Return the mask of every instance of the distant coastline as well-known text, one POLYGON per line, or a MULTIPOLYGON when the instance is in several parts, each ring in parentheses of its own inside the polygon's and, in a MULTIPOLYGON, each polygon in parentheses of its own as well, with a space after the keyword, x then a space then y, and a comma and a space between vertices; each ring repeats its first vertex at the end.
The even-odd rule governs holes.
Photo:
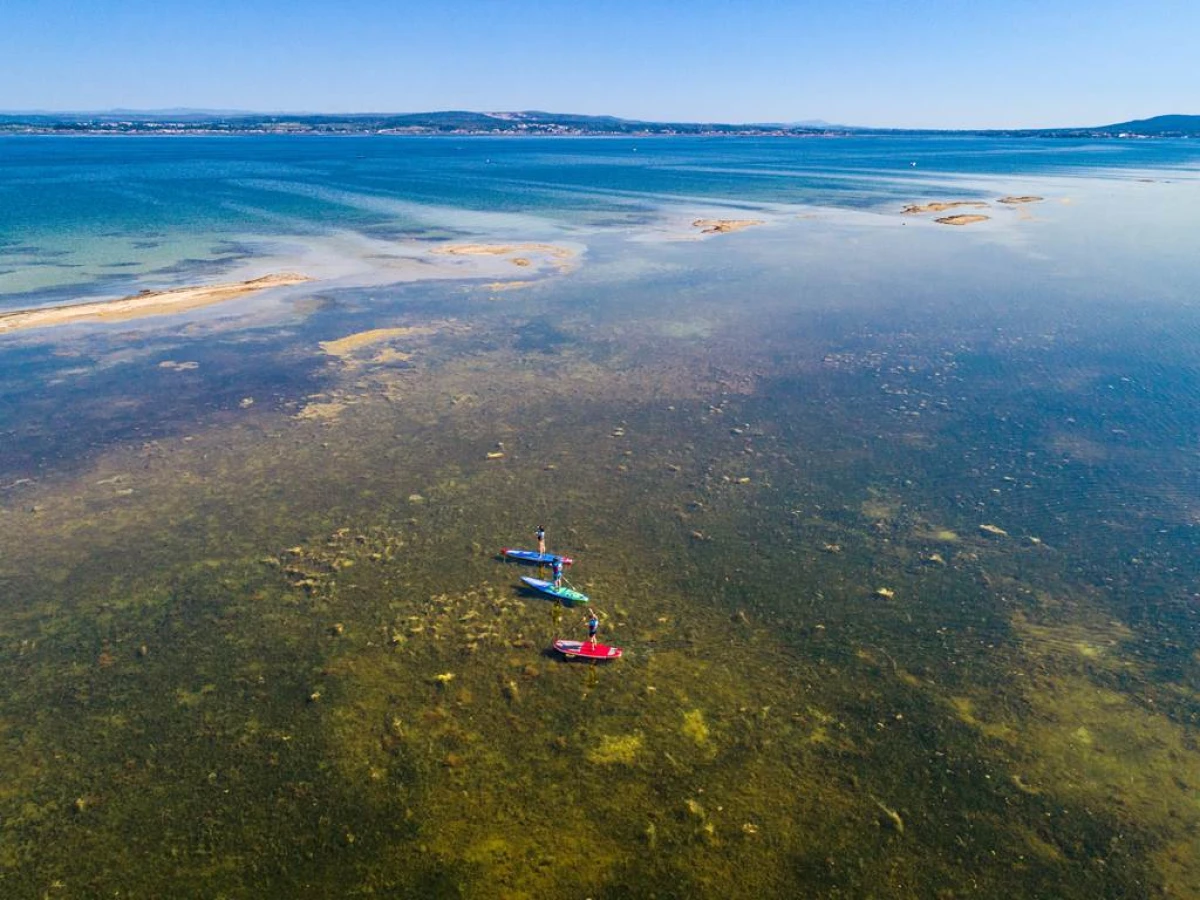
POLYGON ((535 112, 479 112, 453 111, 401 114, 276 114, 181 111, 154 113, 118 111, 73 113, 0 113, 0 135, 324 135, 567 136, 679 136, 828 137, 884 135, 957 135, 1011 137, 1137 139, 1200 136, 1200 115, 1170 115, 1100 126, 1038 129, 888 129, 850 126, 773 123, 740 124, 638 121, 615 117, 535 112))

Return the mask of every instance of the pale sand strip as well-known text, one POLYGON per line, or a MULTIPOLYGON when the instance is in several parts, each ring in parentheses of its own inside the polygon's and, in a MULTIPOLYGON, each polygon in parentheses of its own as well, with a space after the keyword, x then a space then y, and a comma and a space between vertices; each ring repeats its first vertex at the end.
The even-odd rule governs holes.
POLYGON ((160 291, 149 291, 119 299, 22 310, 0 313, 0 334, 19 330, 61 325, 90 320, 112 322, 181 312, 229 301, 268 289, 293 285, 311 280, 308 276, 292 273, 278 273, 242 282, 186 287, 160 291))

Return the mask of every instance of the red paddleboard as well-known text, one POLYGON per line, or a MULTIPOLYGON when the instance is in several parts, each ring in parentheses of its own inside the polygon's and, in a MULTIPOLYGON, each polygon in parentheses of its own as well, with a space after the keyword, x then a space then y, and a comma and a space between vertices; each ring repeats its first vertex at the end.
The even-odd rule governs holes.
POLYGON ((598 643, 594 644, 588 641, 582 641, 558 639, 553 644, 554 649, 562 653, 568 658, 576 657, 590 659, 605 660, 619 658, 623 652, 621 648, 598 643))

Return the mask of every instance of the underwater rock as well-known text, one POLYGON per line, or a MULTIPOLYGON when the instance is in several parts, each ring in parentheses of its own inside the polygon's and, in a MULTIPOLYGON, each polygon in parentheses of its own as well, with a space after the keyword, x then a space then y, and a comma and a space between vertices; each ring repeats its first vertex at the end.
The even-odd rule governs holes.
POLYGON ((981 524, 979 527, 980 532, 985 535, 997 537, 1008 537, 1008 532, 1001 528, 993 524, 981 524))
POLYGON ((895 598, 895 590, 885 587, 880 587, 875 590, 874 595, 875 596, 882 599, 891 600, 895 598))
POLYGON ((430 680, 433 683, 439 686, 445 686, 454 680, 456 674, 448 672, 432 676, 430 680))

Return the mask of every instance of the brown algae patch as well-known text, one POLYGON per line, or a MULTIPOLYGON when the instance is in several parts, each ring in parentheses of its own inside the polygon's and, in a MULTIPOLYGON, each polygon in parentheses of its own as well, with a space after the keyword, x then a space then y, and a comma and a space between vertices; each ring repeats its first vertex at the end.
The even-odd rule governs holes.
POLYGON ((177 288, 159 291, 147 291, 123 298, 0 313, 0 334, 12 331, 78 323, 82 321, 103 321, 112 322, 177 313, 235 300, 266 290, 303 283, 311 280, 308 276, 291 273, 280 273, 240 282, 177 288))
POLYGON ((1033 203, 1037 202, 1041 202, 1045 199, 1039 196, 1031 195, 1025 195, 1021 196, 1008 196, 1000 198, 997 202, 1008 205, 1016 205, 1033 203))

